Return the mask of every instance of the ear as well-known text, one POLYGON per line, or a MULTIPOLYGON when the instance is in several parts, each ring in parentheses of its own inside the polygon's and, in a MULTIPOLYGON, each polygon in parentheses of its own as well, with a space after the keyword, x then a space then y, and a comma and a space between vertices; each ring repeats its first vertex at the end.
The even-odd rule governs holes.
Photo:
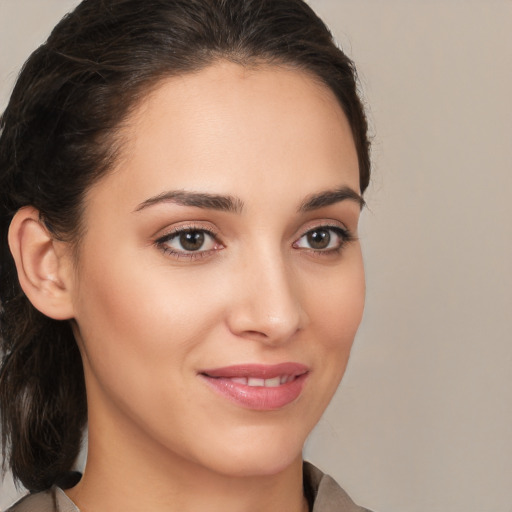
POLYGON ((15 261, 20 285, 33 306, 48 317, 58 320, 70 319, 74 316, 70 291, 72 283, 72 272, 71 251, 65 242, 57 241, 48 230, 42 221, 38 210, 29 206, 20 209, 14 216, 9 229, 8 241, 11 252, 15 261))

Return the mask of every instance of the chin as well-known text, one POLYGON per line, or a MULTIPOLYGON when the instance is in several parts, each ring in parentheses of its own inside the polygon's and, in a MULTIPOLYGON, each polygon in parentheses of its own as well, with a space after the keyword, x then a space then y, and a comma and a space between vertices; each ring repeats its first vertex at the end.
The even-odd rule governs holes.
POLYGON ((295 464, 302 460, 302 451, 306 436, 286 432, 275 435, 264 435, 251 432, 255 435, 234 439, 216 453, 212 453, 212 462, 217 468, 216 472, 235 477, 260 477, 276 475, 286 470, 295 464))
POLYGON ((250 477, 270 477, 281 473, 285 471, 295 464, 302 461, 302 451, 292 456, 277 456, 275 455, 263 458, 261 457, 250 459, 246 458, 242 460, 238 459, 231 462, 226 461, 219 469, 219 473, 233 477, 245 478, 250 477))

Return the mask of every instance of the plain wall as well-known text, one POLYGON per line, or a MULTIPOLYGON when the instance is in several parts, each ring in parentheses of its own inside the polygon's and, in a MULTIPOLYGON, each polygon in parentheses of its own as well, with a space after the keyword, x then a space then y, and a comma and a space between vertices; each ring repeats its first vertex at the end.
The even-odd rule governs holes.
MULTIPOLYGON (((311 0, 311 4, 330 25, 343 49, 356 60, 372 126, 374 179, 366 198, 370 208, 363 215, 361 230, 367 273, 367 308, 347 372, 337 396, 307 444, 305 456, 334 476, 359 503, 380 512, 512 512, 512 205, 512 0, 311 0)), ((18 68, 63 14, 77 3, 73 0, 0 0, 0 110, 4 107, 18 68)), ((15 496, 8 477, 0 491, 0 509, 12 501, 15 496)))

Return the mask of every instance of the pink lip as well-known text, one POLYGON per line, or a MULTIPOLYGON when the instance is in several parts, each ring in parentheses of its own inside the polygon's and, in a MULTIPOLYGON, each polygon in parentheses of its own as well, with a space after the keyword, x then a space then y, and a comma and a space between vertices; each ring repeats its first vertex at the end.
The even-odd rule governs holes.
POLYGON ((296 400, 301 393, 309 373, 309 368, 303 364, 295 363, 281 363, 283 364, 271 365, 247 364, 204 370, 199 373, 206 383, 223 396, 243 407, 255 410, 273 410, 281 408, 296 400), (252 386, 231 379, 272 379, 287 376, 287 382, 281 384, 276 387, 252 386))

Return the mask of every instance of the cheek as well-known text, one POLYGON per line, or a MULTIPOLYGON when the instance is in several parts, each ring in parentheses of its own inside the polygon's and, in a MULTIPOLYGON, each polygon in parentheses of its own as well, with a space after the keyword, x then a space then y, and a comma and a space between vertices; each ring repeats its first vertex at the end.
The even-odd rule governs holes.
POLYGON ((168 374, 169 368, 180 371, 180 364, 185 356, 192 351, 214 324, 219 314, 216 309, 216 303, 208 294, 202 293, 200 283, 189 275, 172 273, 163 266, 131 256, 118 253, 115 265, 109 264, 109 260, 89 258, 80 278, 81 285, 76 297, 76 318, 83 347, 90 364, 97 375, 119 385, 128 372, 131 376, 128 383, 135 381, 150 383, 160 370, 168 374), (199 323, 198 310, 201 314, 199 323))
POLYGON ((88 388, 89 412, 98 422, 107 409, 116 415, 118 423, 123 425, 126 418, 147 430, 151 430, 155 438, 165 438, 167 429, 171 423, 175 432, 181 431, 174 414, 177 409, 183 412, 184 404, 192 400, 193 380, 194 375, 191 371, 201 354, 201 344, 214 330, 220 314, 217 308, 218 301, 202 291, 202 283, 184 273, 170 272, 168 268, 139 260, 137 267, 130 265, 130 258, 126 258, 125 263, 119 258, 116 265, 108 267, 106 261, 90 263, 81 277, 83 283, 77 303, 77 319, 88 388))
POLYGON ((306 284, 305 307, 308 313, 309 325, 309 332, 304 332, 302 349, 311 356, 313 372, 311 376, 311 385, 308 389, 306 402, 309 408, 307 416, 310 420, 310 429, 314 427, 327 407, 338 387, 346 369, 354 339, 361 320, 364 307, 365 289, 364 271, 359 249, 354 256, 334 270, 330 269, 328 278, 315 278, 306 284))
MULTIPOLYGON (((94 254, 92 250, 83 256, 84 263, 79 272, 78 281, 80 285, 76 295, 77 316, 82 317, 83 323, 90 320, 91 326, 97 325, 104 332, 118 332, 130 335, 142 331, 154 334, 156 339, 170 329, 175 321, 192 325, 198 299, 196 280, 192 277, 170 272, 165 263, 157 259, 151 250, 145 247, 139 250, 128 247, 108 247, 104 244, 99 254, 94 254)), ((143 336, 144 342, 148 341, 149 336, 143 336)), ((89 242, 89 246, 96 245, 89 242)))
POLYGON ((319 381, 319 388, 324 390, 325 394, 320 409, 325 407, 337 388, 346 368, 355 336, 363 315, 365 296, 365 284, 364 271, 360 249, 356 248, 351 255, 350 259, 335 272, 331 273, 330 279, 323 280, 321 288, 311 287, 316 292, 308 295, 308 302, 309 318, 311 322, 311 331, 314 335, 315 349, 317 361, 317 366, 320 370, 319 381))
POLYGON ((331 273, 328 279, 324 279, 320 287, 313 282, 308 289, 314 292, 306 294, 311 318, 317 329, 323 331, 325 343, 330 347, 339 349, 350 348, 362 318, 365 300, 365 278, 360 250, 358 247, 346 265, 342 265, 338 271, 331 273))

